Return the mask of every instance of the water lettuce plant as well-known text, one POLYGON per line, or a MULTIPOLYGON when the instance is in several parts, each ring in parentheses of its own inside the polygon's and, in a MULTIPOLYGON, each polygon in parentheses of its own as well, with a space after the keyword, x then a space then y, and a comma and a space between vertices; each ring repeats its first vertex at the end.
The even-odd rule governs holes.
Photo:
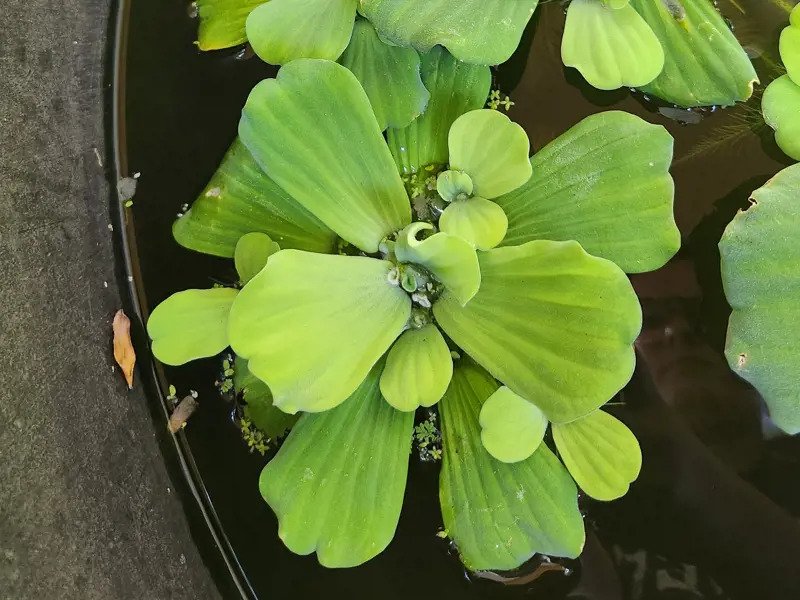
POLYGON ((771 83, 764 92, 762 100, 762 109, 764 120, 775 132, 775 140, 782 151, 795 160, 800 160, 800 5, 796 5, 791 13, 789 25, 781 32, 779 47, 781 59, 788 72, 771 83))
POLYGON ((232 347, 238 389, 256 396, 266 423, 293 415, 276 428, 292 430, 260 478, 260 492, 279 518, 279 535, 289 549, 300 554, 316 553, 321 564, 331 567, 355 566, 375 556, 392 540, 402 504, 416 407, 435 406, 441 414, 443 446, 440 498, 445 528, 469 569, 513 569, 536 553, 575 557, 585 540, 575 482, 594 499, 609 500, 623 495, 638 473, 642 455, 630 430, 600 408, 626 384, 635 365, 632 344, 641 326, 641 310, 625 273, 658 269, 678 250, 680 238, 672 216, 671 137, 662 129, 623 112, 606 112, 587 118, 530 158, 525 131, 496 111, 481 109, 488 95, 489 68, 461 63, 439 45, 421 56, 421 76, 431 95, 425 112, 404 128, 390 128, 385 140, 368 95, 351 71, 329 60, 299 58, 254 88, 244 108, 237 138, 199 199, 174 225, 175 238, 186 247, 233 259, 240 279, 236 287, 178 292, 156 307, 147 323, 155 356, 176 365, 232 347), (549 428, 563 464, 543 438, 549 428))
POLYGON ((592 86, 606 90, 628 87, 634 87, 672 103, 686 107, 714 105, 730 105, 749 98, 758 79, 750 60, 722 17, 710 0, 572 0, 568 8, 562 43, 562 60, 566 66, 575 67, 592 86))
POLYGON ((796 241, 800 223, 800 206, 797 201, 800 188, 800 164, 785 169, 752 194, 750 206, 737 214, 725 230, 720 242, 722 278, 726 296, 733 310, 729 323, 725 353, 732 370, 751 383, 763 396, 774 423, 788 434, 800 433, 800 395, 796 383, 796 376, 800 368, 800 336, 797 331, 796 300, 800 291, 800 247, 796 241))

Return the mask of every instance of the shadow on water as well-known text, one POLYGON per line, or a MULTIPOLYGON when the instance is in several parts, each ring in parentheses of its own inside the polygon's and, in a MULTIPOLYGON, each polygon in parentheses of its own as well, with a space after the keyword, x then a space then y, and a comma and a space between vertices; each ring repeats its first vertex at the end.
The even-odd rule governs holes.
MULTIPOLYGON (((220 366, 217 360, 198 361, 180 369, 165 368, 161 375, 181 392, 197 389, 202 405, 183 434, 235 555, 259 598, 339 596, 397 598, 586 598, 599 599, 653 597, 634 593, 667 580, 677 590, 694 576, 698 598, 742 597, 743 583, 709 557, 724 538, 699 543, 688 533, 698 511, 717 511, 714 505, 691 504, 693 475, 674 445, 679 443, 703 456, 706 476, 719 476, 737 493, 736 472, 744 473, 775 498, 788 503, 779 479, 799 462, 797 448, 784 440, 775 454, 759 439, 759 398, 728 371, 721 353, 729 309, 722 294, 716 245, 721 232, 752 191, 787 163, 767 134, 744 130, 734 144, 697 152, 698 145, 738 120, 742 107, 703 113, 698 125, 684 126, 658 112, 655 104, 627 91, 600 92, 587 86, 575 71, 562 68, 559 53, 564 7, 552 2, 542 5, 511 61, 495 71, 495 84, 516 101, 509 115, 524 126, 535 149, 543 146, 585 116, 607 109, 626 110, 668 128, 675 138, 676 217, 686 245, 670 266, 634 281, 645 308, 645 330, 638 344, 641 372, 628 390, 621 417, 638 425, 645 454, 644 473, 625 500, 605 505, 587 504, 589 537, 583 559, 570 565, 573 575, 547 573, 531 585, 508 586, 467 577, 445 542, 434 535, 441 529, 437 466, 412 460, 406 496, 396 538, 383 554, 356 570, 327 570, 318 566, 315 558, 292 555, 278 540, 276 519, 260 497, 256 479, 266 459, 248 452, 230 418, 232 407, 219 398, 214 383, 220 366), (728 465, 724 478, 710 465, 728 465)), ((201 55, 193 44, 196 26, 180 0, 132 0, 126 86, 127 157, 131 172, 142 172, 133 210, 145 312, 175 291, 235 279, 231 262, 183 250, 172 240, 170 228, 176 214, 203 188, 234 136, 240 112, 250 88, 275 70, 254 59, 242 59, 237 51, 201 55)), ((770 32, 762 38, 746 40, 765 54, 774 51, 774 35, 785 14, 771 8, 746 15, 724 2, 722 7, 737 28, 770 32)), ((758 0, 739 0, 737 4, 755 8, 758 0)))

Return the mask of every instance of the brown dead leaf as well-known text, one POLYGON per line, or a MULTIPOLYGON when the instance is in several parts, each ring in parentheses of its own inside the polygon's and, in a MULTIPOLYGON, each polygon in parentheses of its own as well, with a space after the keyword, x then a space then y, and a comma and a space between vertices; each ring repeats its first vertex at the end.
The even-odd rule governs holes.
POLYGON ((121 369, 130 390, 133 385, 133 375, 136 358, 130 335, 130 320, 121 308, 115 315, 113 321, 113 346, 114 358, 121 369))
POLYGON ((184 427, 190 416, 192 415, 199 405, 196 399, 192 395, 188 395, 182 399, 173 412, 170 417, 168 426, 170 431, 174 434, 184 427))

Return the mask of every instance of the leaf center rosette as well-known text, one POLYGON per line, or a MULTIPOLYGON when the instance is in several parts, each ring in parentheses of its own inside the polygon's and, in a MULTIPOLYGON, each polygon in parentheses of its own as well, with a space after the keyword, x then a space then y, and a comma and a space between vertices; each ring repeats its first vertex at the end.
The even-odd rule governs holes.
POLYGON ((415 409, 436 406, 442 418, 443 454, 440 495, 444 524, 469 569, 513 569, 536 553, 577 557, 585 537, 575 482, 596 499, 620 497, 638 473, 641 456, 635 439, 625 426, 599 408, 624 386, 634 370, 633 342, 641 326, 641 309, 625 273, 652 270, 664 264, 678 249, 679 236, 672 217, 671 139, 664 130, 625 113, 611 112, 587 118, 531 158, 525 131, 498 111, 482 109, 488 92, 488 68, 463 65, 438 46, 421 56, 422 78, 432 95, 425 113, 404 128, 388 130, 388 145, 367 94, 350 70, 329 60, 297 59, 254 88, 243 110, 238 138, 197 203, 175 224, 175 237, 187 247, 234 258, 242 289, 191 290, 171 296, 154 310, 147 327, 157 356, 171 365, 218 353, 229 345, 237 356, 235 365, 264 386, 272 411, 300 415, 286 440, 260 476, 261 493, 279 517, 281 539, 301 555, 316 551, 323 566, 357 566, 380 552, 393 537, 403 500, 415 409), (401 174, 432 173, 430 205, 414 211, 401 174), (563 463, 543 441, 549 426, 563 463))

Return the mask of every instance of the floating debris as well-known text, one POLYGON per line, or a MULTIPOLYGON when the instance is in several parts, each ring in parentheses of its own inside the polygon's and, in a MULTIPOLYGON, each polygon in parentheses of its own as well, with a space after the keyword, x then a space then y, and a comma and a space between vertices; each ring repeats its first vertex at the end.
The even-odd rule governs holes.
POLYGON ((190 393, 182 399, 170 416, 168 427, 171 433, 176 433, 181 429, 185 427, 188 420, 198 407, 199 405, 196 399, 196 396, 190 393))

